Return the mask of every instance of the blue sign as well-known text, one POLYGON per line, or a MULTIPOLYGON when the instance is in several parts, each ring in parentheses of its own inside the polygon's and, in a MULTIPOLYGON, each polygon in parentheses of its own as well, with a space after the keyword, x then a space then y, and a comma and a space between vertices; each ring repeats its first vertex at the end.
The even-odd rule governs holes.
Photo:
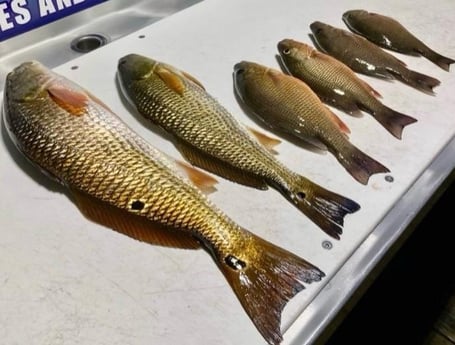
POLYGON ((0 0, 0 42, 35 28, 49 23, 77 12, 108 0, 0 0))

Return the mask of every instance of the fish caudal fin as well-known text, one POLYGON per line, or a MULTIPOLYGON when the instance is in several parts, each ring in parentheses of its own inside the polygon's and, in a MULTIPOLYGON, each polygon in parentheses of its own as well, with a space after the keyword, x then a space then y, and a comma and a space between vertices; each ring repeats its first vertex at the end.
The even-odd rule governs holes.
POLYGON ((305 260, 246 231, 249 253, 254 255, 246 255, 244 250, 240 251, 238 257, 234 254, 218 260, 218 264, 240 302, 258 330, 268 343, 273 345, 280 344, 282 340, 281 326, 281 314, 288 301, 306 287, 302 283, 309 283, 321 280, 325 275, 320 269, 305 260))
POLYGON ((346 152, 338 152, 334 154, 338 160, 349 173, 352 176, 359 182, 365 185, 367 184, 370 176, 377 173, 385 173, 391 171, 386 167, 363 152, 357 148, 353 145, 350 144, 346 146, 346 152))
POLYGON ((441 55, 431 50, 427 50, 429 51, 422 52, 422 55, 432 62, 437 65, 441 68, 447 71, 451 70, 450 69, 450 65, 455 62, 455 60, 441 55))
POLYGON ((390 133, 395 137, 399 139, 402 139, 402 134, 404 127, 410 124, 417 122, 417 119, 407 115, 398 112, 385 106, 382 106, 379 111, 375 111, 373 115, 377 121, 390 133))
POLYGON ((441 82, 437 79, 421 73, 411 70, 406 70, 399 74, 394 74, 397 78, 406 84, 418 90, 431 95, 435 95, 433 88, 441 84, 441 82))
POLYGON ((292 190, 284 195, 293 202, 296 207, 300 210, 326 233, 335 239, 339 239, 342 232, 342 227, 344 224, 344 217, 348 214, 353 213, 360 209, 360 205, 354 201, 348 198, 330 191, 310 181, 302 176, 297 176, 296 181, 292 186, 292 190))

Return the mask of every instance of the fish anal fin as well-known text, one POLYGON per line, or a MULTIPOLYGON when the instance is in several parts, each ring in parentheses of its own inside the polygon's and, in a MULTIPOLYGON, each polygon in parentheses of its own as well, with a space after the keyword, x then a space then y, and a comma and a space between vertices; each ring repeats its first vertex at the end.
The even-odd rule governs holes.
POLYGON ((181 169, 188 178, 200 189, 207 194, 217 191, 215 186, 218 182, 217 180, 208 174, 201 171, 195 168, 184 162, 180 161, 176 161, 177 166, 181 169))
POLYGON ((341 131, 342 132, 347 135, 351 133, 350 129, 349 128, 336 114, 329 110, 330 111, 327 111, 328 116, 330 119, 341 131))
POLYGON ((278 153, 274 148, 281 143, 281 140, 269 136, 262 132, 250 127, 247 127, 248 131, 270 152, 273 154, 278 154, 278 153))
POLYGON ((177 93, 177 94, 182 95, 185 89, 185 85, 181 76, 180 76, 172 70, 163 66, 158 66, 155 72, 160 78, 169 88, 177 93))
POLYGON ((261 179, 250 173, 241 170, 220 159, 216 158, 184 141, 180 140, 176 142, 177 148, 187 161, 194 165, 231 181, 244 185, 263 190, 268 188, 267 184, 261 179))
POLYGON ((196 249, 200 248, 199 242, 194 238, 184 233, 165 228, 141 215, 135 214, 119 208, 89 195, 77 189, 71 189, 77 205, 80 210, 87 218, 91 220, 137 240, 154 245, 186 249, 196 249))
POLYGON ((369 92, 372 95, 377 98, 382 98, 382 95, 369 84, 365 81, 359 78, 359 79, 363 85, 369 92))

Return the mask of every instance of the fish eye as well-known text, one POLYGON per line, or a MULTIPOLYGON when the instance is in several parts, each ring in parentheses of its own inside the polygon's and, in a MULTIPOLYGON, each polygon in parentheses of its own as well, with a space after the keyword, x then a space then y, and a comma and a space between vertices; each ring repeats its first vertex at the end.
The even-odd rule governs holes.
POLYGON ((324 30, 322 28, 318 28, 315 30, 315 34, 319 34, 324 30))
POLYGON ((289 55, 290 53, 290 49, 288 48, 286 48, 282 50, 282 53, 286 55, 289 55))
POLYGON ((239 68, 235 70, 236 74, 243 74, 245 71, 245 69, 243 68, 239 68))

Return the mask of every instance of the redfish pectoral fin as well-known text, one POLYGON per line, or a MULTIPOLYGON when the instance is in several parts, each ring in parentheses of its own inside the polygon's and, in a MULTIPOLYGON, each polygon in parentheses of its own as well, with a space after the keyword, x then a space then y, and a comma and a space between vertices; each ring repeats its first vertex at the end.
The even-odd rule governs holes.
POLYGON ((238 258, 235 254, 219 259, 218 265, 235 293, 241 304, 258 330, 269 344, 276 345, 280 344, 283 338, 280 327, 282 312, 288 301, 292 299, 296 294, 305 288, 304 283, 310 283, 320 281, 325 275, 320 269, 307 261, 248 232, 248 241, 252 242, 250 248, 254 247, 255 255, 249 255, 247 251, 240 253, 238 258))
POLYGON ((74 90, 67 87, 58 83, 54 83, 47 88, 47 90, 50 96, 58 105, 74 115, 80 115, 80 110, 86 107, 89 101, 89 98, 87 94, 83 92, 74 90))
POLYGON ((179 95, 183 95, 184 89, 185 91, 185 86, 181 76, 180 76, 173 71, 163 66, 158 66, 155 72, 164 83, 172 90, 179 94, 179 95))
POLYGON ((281 143, 281 140, 269 136, 262 132, 250 127, 247 127, 248 131, 270 152, 273 154, 278 154, 278 153, 274 148, 281 143))
POLYGON ((143 215, 133 213, 139 206, 143 206, 142 201, 138 200, 132 200, 131 205, 132 209, 131 212, 120 208, 91 196, 77 189, 73 188, 71 190, 73 196, 80 211, 89 219, 97 223, 108 227, 120 233, 140 241, 155 245, 185 249, 196 249, 200 248, 199 242, 194 238, 185 233, 171 230, 158 225, 143 215))
POLYGON ((180 161, 176 161, 177 165, 194 184, 205 193, 208 194, 216 191, 215 185, 219 182, 215 178, 199 170, 194 168, 188 164, 184 162, 180 161))
POLYGON ((205 88, 201 82, 190 74, 186 72, 182 71, 181 72, 184 76, 186 78, 190 80, 204 90, 205 90, 205 88))

